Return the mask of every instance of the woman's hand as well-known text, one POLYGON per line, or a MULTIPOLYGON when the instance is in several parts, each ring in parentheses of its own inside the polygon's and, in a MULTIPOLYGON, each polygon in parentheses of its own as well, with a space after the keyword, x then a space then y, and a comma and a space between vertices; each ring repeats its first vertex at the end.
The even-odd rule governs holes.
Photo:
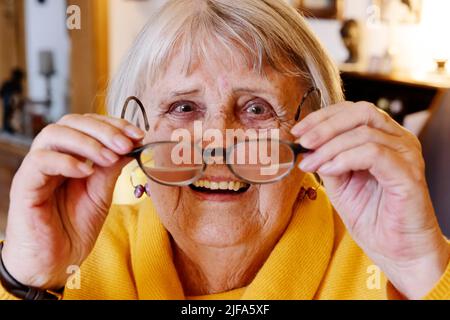
POLYGON ((308 172, 318 172, 323 179, 329 197, 353 238, 365 252, 383 271, 396 288, 407 298, 414 299, 423 297, 432 289, 444 272, 448 264, 450 255, 449 247, 438 225, 427 187, 424 170, 424 162, 419 141, 416 137, 374 106, 365 102, 352 103, 345 102, 322 109, 309 115, 292 129, 300 144, 315 151, 305 156, 300 165, 301 169, 308 172))
POLYGON ((144 132, 125 121, 98 115, 69 115, 64 117, 56 124, 48 125, 36 138, 29 153, 25 158, 12 183, 6 239, 2 255, 6 267, 15 279, 26 285, 44 289, 57 289, 64 286, 68 275, 66 271, 69 265, 79 265, 88 255, 93 247, 108 213, 116 180, 122 168, 130 160, 119 158, 133 149, 135 143, 144 137, 144 132), (93 166, 87 165, 86 160, 93 162, 93 166))

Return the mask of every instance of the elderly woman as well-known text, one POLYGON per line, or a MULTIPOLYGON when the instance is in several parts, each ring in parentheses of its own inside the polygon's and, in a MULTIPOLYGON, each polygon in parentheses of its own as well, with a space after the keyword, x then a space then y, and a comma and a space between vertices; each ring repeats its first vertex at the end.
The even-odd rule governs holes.
MULTIPOLYGON (((41 299, 54 298, 61 290, 65 299, 389 299, 450 298, 450 248, 437 223, 427 188, 420 145, 414 136, 369 103, 344 102, 338 72, 300 15, 281 0, 171 0, 154 15, 136 41, 111 87, 109 103, 111 117, 96 115, 70 115, 43 130, 34 142, 13 182, 6 239, 3 245, 1 298, 41 299), (155 161, 169 152, 173 133, 180 129, 193 133, 198 122, 203 130, 276 129, 284 151, 279 153, 296 167, 278 176, 262 178, 241 167, 213 161, 207 165, 167 165, 165 174, 155 161), (141 183, 129 171, 123 170, 122 180, 134 186, 138 198, 145 191, 148 195, 133 204, 113 204, 112 197, 118 177, 130 160, 129 154, 137 157, 148 181, 141 183), (126 112, 132 123, 146 124, 145 132, 118 117, 124 102, 131 96, 140 103, 126 112), (319 174, 324 183, 323 189, 311 173, 319 174)), ((115 193, 134 192, 119 182, 115 193)), ((256 151, 245 143, 243 147, 231 149, 256 151)))

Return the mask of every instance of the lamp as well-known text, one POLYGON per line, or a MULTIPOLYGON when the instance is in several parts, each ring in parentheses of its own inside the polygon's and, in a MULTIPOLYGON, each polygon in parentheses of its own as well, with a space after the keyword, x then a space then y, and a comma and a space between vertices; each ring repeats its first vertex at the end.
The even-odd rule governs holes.
POLYGON ((39 71, 41 75, 45 77, 46 83, 46 102, 45 104, 49 107, 51 106, 52 96, 51 79, 53 75, 55 75, 56 71, 54 65, 54 60, 53 51, 44 50, 39 52, 39 71))
POLYGON ((434 60, 435 66, 435 71, 441 74, 446 73, 446 66, 450 56, 450 43, 446 38, 447 31, 450 30, 450 1, 446 0, 424 0, 423 4, 422 19, 421 27, 423 32, 424 50, 426 50, 426 57, 430 62, 434 60))

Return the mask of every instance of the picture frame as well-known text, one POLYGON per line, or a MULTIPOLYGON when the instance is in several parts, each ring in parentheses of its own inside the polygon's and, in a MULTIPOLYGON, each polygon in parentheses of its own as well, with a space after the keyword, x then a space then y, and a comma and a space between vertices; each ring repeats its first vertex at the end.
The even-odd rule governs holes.
POLYGON ((421 20, 422 16, 423 0, 372 0, 372 4, 375 9, 377 9, 373 12, 377 15, 378 20, 382 22, 402 24, 419 24, 421 20))
POLYGON ((308 18, 329 19, 341 19, 342 9, 342 0, 296 0, 296 7, 304 16, 308 18))

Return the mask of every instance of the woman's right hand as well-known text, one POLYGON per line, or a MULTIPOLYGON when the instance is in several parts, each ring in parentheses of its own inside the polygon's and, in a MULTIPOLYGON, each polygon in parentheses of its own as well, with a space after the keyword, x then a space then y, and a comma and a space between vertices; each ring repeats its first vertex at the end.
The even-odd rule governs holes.
POLYGON ((110 207, 115 183, 122 169, 131 159, 121 157, 131 151, 136 143, 143 139, 145 133, 126 121, 98 115, 67 115, 58 122, 43 129, 33 143, 31 149, 15 176, 11 187, 9 212, 5 243, 2 255, 6 268, 16 280, 25 285, 43 289, 58 289, 64 286, 68 276, 67 271, 68 266, 75 265, 79 266, 90 253, 97 239, 110 207), (86 160, 94 164, 88 165, 86 160))

